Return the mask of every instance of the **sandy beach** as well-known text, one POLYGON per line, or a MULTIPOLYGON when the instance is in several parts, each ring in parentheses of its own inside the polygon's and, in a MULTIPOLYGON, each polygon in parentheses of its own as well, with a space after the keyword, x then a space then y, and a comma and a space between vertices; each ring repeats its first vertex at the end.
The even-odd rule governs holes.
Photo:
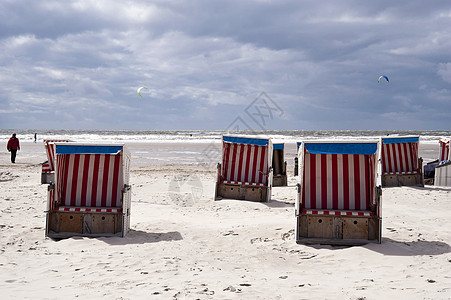
MULTIPOLYGON (((295 218, 294 209, 296 179, 293 174, 294 145, 287 146, 285 159, 288 163, 289 187, 273 187, 271 203, 260 203, 232 200, 213 201, 216 170, 215 159, 219 160, 219 151, 207 161, 201 160, 206 144, 135 144, 127 145, 132 155, 132 168, 131 172, 132 194, 131 232, 124 238, 72 238, 56 241, 44 237, 47 186, 40 184, 41 163, 47 159, 42 143, 23 143, 14 165, 9 162, 9 153, 4 149, 0 154, 0 288, 4 299, 284 299, 451 299, 451 188, 430 186, 384 188, 382 198, 383 222, 382 243, 351 247, 296 244, 294 237, 295 218), (170 150, 179 153, 168 161, 166 152, 170 150)), ((439 153, 436 145, 420 144, 420 154, 426 162, 433 160, 439 153)))

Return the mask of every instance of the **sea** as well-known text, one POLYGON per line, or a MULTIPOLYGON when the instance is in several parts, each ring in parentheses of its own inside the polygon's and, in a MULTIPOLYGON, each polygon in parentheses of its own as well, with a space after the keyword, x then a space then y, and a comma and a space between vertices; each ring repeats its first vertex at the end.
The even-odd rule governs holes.
POLYGON ((8 140, 13 132, 17 134, 21 141, 34 141, 35 133, 39 142, 45 139, 67 139, 72 141, 92 143, 205 143, 219 143, 223 135, 232 134, 271 138, 273 142, 288 143, 294 143, 304 140, 325 140, 329 141, 340 140, 360 140, 377 139, 384 136, 420 136, 420 143, 431 144, 438 144, 439 137, 451 137, 451 130, 277 130, 243 131, 205 130, 64 130, 20 129, 0 129, 0 140, 8 140))
POLYGON ((361 140, 373 140, 385 136, 420 136, 420 144, 431 144, 430 149, 419 154, 427 161, 437 159, 439 150, 438 143, 440 137, 451 137, 451 130, 412 130, 408 131, 386 130, 284 130, 246 131, 202 130, 40 130, 30 129, 24 130, 0 129, 0 139, 5 146, 4 151, 0 153, 7 162, 6 144, 13 131, 20 140, 21 150, 18 154, 18 160, 40 163, 45 157, 45 147, 38 147, 45 139, 68 140, 81 143, 116 144, 125 144, 131 153, 132 165, 137 168, 151 166, 156 167, 163 166, 167 167, 172 165, 176 168, 182 166, 198 166, 203 164, 208 165, 208 169, 214 169, 221 156, 221 140, 223 135, 241 135, 270 138, 275 143, 285 143, 285 155, 289 168, 293 166, 297 150, 296 143, 301 141, 314 140, 323 140, 327 141, 342 140, 356 141, 361 140), (37 138, 34 144, 35 133, 37 138))

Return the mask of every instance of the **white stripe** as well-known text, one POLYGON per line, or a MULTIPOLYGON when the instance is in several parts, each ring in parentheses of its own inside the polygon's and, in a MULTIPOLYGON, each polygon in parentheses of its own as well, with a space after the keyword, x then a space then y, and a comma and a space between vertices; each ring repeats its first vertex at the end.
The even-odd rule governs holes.
POLYGON ((268 157, 269 147, 265 147, 264 149, 263 147, 261 148, 265 151, 264 160, 264 164, 263 169, 262 171, 264 172, 263 177, 262 183, 265 184, 267 183, 268 167, 268 157))
POLYGON ((316 154, 315 157, 315 165, 316 171, 315 175, 316 187, 316 199, 311 199, 316 202, 316 208, 321 208, 321 197, 322 199, 321 188, 322 184, 321 183, 321 177, 323 176, 327 176, 327 174, 321 174, 321 154, 316 154))
POLYGON ((67 180, 66 191, 65 200, 64 204, 70 205, 71 194, 72 186, 73 171, 74 165, 74 157, 73 155, 69 155, 69 161, 68 166, 65 167, 68 169, 67 175, 68 173, 67 180))
POLYGON ((327 207, 332 208, 333 206, 333 194, 332 196, 333 190, 333 179, 334 174, 332 172, 332 154, 326 154, 327 172, 327 207))
POLYGON ((249 164, 248 177, 248 181, 253 182, 254 180, 252 175, 254 171, 254 163, 255 147, 256 147, 255 145, 251 145, 250 147, 251 149, 250 160, 249 164))
POLYGON ((84 163, 85 155, 80 155, 79 164, 77 174, 77 180, 76 193, 75 200, 76 206, 81 206, 81 194, 83 178, 84 163))
POLYGON ((261 148, 260 146, 256 146, 257 148, 257 161, 255 166, 256 168, 254 176, 253 182, 259 182, 258 178, 261 170, 260 170, 261 154, 261 148))
POLYGON ((227 169, 227 177, 226 175, 227 180, 231 180, 234 178, 231 178, 232 163, 233 159, 233 153, 235 145, 236 144, 230 144, 229 149, 229 159, 227 169))
POLYGON ((360 184, 360 207, 363 211, 367 209, 366 204, 366 178, 368 175, 365 162, 366 158, 364 155, 359 155, 359 164, 360 176, 359 180, 360 184))
POLYGON ((122 188, 124 185, 123 167, 122 163, 123 159, 123 152, 121 152, 120 156, 118 172, 119 172, 118 177, 117 199, 116 205, 118 206, 116 207, 122 207, 122 188))
POLYGON ((390 154, 390 163, 389 161, 390 166, 390 170, 395 170, 395 166, 394 164, 396 159, 395 156, 396 155, 393 148, 393 144, 388 144, 388 146, 390 154))

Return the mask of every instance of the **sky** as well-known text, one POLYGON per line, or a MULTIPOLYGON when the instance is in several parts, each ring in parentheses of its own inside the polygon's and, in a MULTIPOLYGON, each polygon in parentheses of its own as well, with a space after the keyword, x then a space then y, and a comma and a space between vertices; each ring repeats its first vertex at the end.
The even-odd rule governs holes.
POLYGON ((204 129, 332 130, 373 130, 445 130, 451 127, 451 0, 374 1, 358 0, 295 0, 291 1, 239 0, 203 0, 119 1, 1 0, 0 8, 0 129, 141 129, 145 130, 204 129), (385 74, 390 82, 377 79, 385 74), (146 86, 138 97, 137 88, 146 86))

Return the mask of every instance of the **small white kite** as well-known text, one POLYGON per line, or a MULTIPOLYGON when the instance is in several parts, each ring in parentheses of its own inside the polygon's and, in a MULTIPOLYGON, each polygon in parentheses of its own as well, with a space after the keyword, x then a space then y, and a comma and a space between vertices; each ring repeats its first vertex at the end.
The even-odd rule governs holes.
POLYGON ((141 97, 142 97, 141 94, 140 95, 142 89, 149 89, 146 87, 139 87, 137 90, 138 95, 141 97))

